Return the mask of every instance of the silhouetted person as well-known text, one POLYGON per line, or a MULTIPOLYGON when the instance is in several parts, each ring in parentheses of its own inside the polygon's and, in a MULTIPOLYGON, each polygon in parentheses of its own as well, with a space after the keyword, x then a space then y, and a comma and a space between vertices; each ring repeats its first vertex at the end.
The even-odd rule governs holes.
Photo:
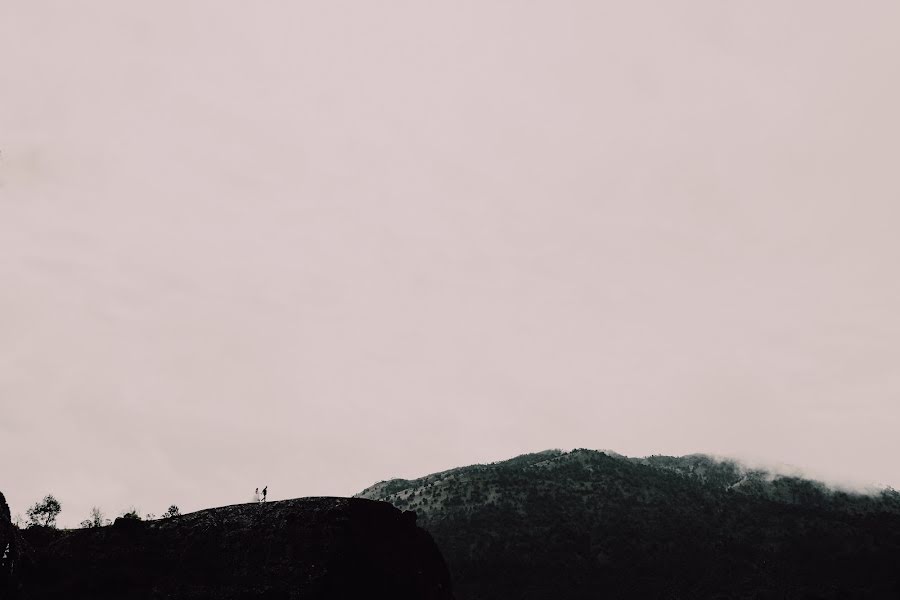
POLYGON ((266 502, 267 490, 267 486, 263 488, 262 493, 262 501, 265 502, 266 502))

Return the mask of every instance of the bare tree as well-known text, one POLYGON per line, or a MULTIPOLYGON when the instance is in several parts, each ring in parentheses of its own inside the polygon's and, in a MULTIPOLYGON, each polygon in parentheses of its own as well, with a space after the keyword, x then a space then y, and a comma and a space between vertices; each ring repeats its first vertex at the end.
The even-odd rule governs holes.
POLYGON ((81 522, 81 528, 96 528, 108 525, 111 522, 105 518, 100 508, 95 506, 91 508, 90 518, 81 522))

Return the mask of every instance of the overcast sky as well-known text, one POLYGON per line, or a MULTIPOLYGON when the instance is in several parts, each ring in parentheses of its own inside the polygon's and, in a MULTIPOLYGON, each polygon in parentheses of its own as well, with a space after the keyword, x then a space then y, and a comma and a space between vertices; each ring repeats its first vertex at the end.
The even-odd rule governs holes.
POLYGON ((160 514, 172 502, 188 510, 249 500, 254 488, 268 485, 273 499, 310 495, 348 495, 392 475, 407 477, 552 447, 609 448, 630 455, 706 452, 797 465, 827 480, 900 484, 900 2, 808 0, 688 1, 243 1, 2 0, 0 12, 0 486, 17 513, 50 491, 63 502, 62 523, 75 525, 97 504, 112 517, 131 507, 160 514))

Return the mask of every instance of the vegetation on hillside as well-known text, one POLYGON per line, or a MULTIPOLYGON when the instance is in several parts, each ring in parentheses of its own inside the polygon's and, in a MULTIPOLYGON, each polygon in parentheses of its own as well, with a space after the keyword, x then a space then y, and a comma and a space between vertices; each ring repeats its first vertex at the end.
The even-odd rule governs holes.
POLYGON ((817 482, 747 469, 735 462, 714 460, 706 456, 631 458, 598 451, 578 450, 568 453, 553 451, 525 455, 499 463, 459 468, 410 481, 396 480, 379 483, 359 494, 419 513, 419 523, 434 535, 452 570, 457 597, 463 600, 513 598, 798 598, 881 597, 898 592, 900 565, 900 494, 889 489, 873 496, 833 490, 817 482))

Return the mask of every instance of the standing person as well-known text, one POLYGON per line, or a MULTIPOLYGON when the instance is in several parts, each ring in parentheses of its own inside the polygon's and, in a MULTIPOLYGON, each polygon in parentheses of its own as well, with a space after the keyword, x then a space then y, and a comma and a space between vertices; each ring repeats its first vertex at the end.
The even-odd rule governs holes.
POLYGON ((255 490, 253 498, 254 500, 254 502, 260 502, 260 497, 259 490, 258 486, 255 490))
POLYGON ((265 502, 266 502, 267 491, 267 487, 266 485, 263 489, 262 494, 262 501, 265 502))

